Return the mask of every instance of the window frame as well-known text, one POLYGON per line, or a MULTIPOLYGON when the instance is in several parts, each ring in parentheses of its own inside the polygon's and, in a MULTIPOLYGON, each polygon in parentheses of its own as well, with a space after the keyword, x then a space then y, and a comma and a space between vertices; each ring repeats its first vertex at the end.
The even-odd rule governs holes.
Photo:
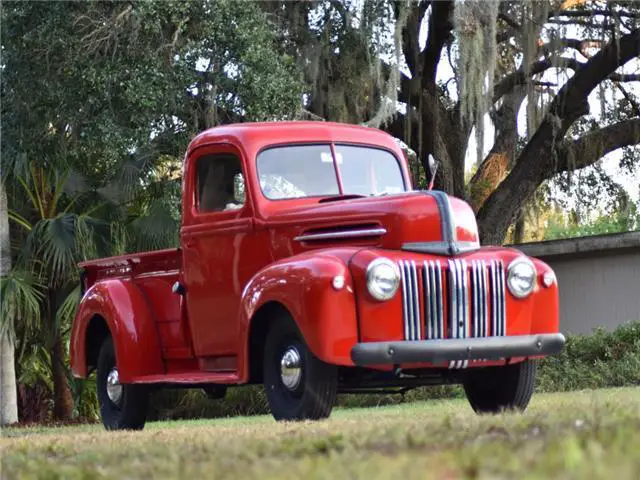
POLYGON ((248 208, 250 201, 250 197, 245 166, 242 159, 242 155, 236 148, 227 145, 223 146, 212 146, 213 148, 203 147, 201 152, 194 152, 194 157, 192 161, 191 186, 191 215, 192 219, 205 218, 212 216, 218 217, 222 220, 227 218, 231 219, 244 215, 248 208), (245 200, 241 208, 226 210, 200 210, 200 195, 198 183, 199 179, 198 174, 198 167, 200 162, 208 157, 216 158, 220 156, 234 156, 240 165, 240 172, 243 176, 245 184, 245 200))

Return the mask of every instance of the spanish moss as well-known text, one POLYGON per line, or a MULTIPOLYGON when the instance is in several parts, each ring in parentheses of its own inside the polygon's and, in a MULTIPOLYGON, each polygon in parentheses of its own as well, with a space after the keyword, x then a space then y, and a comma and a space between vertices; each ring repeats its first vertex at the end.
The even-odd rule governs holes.
POLYGON ((458 54, 456 62, 456 66, 458 77, 458 94, 461 107, 462 120, 467 127, 475 124, 477 155, 477 163, 481 163, 484 141, 484 127, 483 123, 484 115, 489 111, 493 89, 493 81, 497 55, 496 32, 496 24, 500 0, 461 0, 456 3, 454 13, 454 23, 458 38, 458 54))

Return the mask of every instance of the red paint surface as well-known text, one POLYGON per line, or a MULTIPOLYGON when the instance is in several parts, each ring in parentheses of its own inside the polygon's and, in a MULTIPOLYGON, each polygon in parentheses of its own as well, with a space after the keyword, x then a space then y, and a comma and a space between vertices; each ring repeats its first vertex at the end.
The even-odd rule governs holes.
MULTIPOLYGON (((197 136, 187 150, 183 180, 183 223, 180 233, 181 249, 143 253, 82 263, 88 289, 81 302, 72 331, 71 356, 73 374, 84 378, 87 374, 87 327, 92 318, 103 317, 113 335, 121 379, 126 382, 239 383, 249 381, 249 337, 255 313, 275 301, 288 310, 313 353, 325 362, 346 366, 351 365, 350 350, 357 341, 401 340, 403 333, 401 294, 386 303, 372 300, 366 291, 364 273, 369 261, 379 256, 420 261, 438 258, 446 265, 446 258, 399 250, 404 243, 442 241, 439 214, 434 198, 421 192, 320 203, 314 198, 269 201, 259 189, 255 160, 260 150, 273 145, 313 143, 355 144, 386 149, 399 159, 407 187, 411 188, 405 157, 391 136, 374 129, 329 123, 299 122, 235 125, 211 129, 197 136), (246 203, 242 209, 226 212, 198 213, 194 204, 195 161, 204 154, 233 153, 241 159, 246 185, 246 203), (378 237, 317 242, 295 241, 296 236, 338 229, 384 227, 387 233, 378 237), (178 280, 186 287, 186 297, 171 293, 171 287, 178 280), (345 276, 345 288, 336 291, 331 282, 335 275, 345 276)), ((507 333, 513 335, 558 331, 558 287, 544 288, 539 281, 535 294, 522 301, 507 295, 507 333)), ((458 241, 478 243, 477 225, 469 205, 458 199, 450 199, 458 241)), ((489 247, 456 258, 477 259, 502 259, 506 265, 520 253, 511 249, 489 247)), ((535 260, 540 280, 548 266, 535 260)))

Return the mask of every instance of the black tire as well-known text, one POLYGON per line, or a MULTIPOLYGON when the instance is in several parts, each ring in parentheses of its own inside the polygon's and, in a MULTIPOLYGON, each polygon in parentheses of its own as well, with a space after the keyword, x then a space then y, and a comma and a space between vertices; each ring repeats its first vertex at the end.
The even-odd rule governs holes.
POLYGON ((315 420, 329 417, 336 400, 337 390, 337 367, 323 362, 313 355, 306 345, 293 320, 288 314, 281 314, 273 323, 268 332, 264 352, 263 374, 265 391, 272 414, 277 421, 315 420), (298 384, 293 388, 287 387, 283 382, 281 374, 281 361, 285 352, 295 349, 299 354, 301 361, 301 376, 298 384))
POLYGON ((112 339, 110 337, 103 342, 100 350, 97 363, 97 393, 102 421, 107 430, 140 430, 144 427, 147 415, 148 391, 144 385, 122 384, 122 397, 116 404, 109 397, 107 391, 107 379, 109 374, 116 366, 116 358, 112 339))
POLYGON ((519 363, 498 367, 470 369, 467 378, 464 382, 464 389, 468 400, 474 410, 478 413, 495 413, 505 410, 517 410, 524 411, 528 405, 534 390, 537 365, 534 361, 527 360, 519 363))

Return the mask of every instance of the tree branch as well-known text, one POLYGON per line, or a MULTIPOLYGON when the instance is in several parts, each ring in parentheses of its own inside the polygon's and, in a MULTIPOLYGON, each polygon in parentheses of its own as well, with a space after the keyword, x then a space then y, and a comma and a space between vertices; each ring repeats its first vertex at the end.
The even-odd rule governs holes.
POLYGON ((534 62, 529 67, 527 72, 523 67, 505 77, 495 85, 494 89, 493 102, 497 102, 504 95, 512 91, 514 87, 527 83, 528 79, 534 75, 541 73, 549 69, 558 67, 576 70, 585 64, 571 58, 562 57, 558 57, 553 59, 547 59, 534 62))
POLYGON ((640 18, 640 14, 636 12, 620 11, 614 11, 599 9, 586 9, 584 10, 565 10, 557 12, 552 13, 549 18, 560 17, 591 17, 595 15, 608 16, 614 16, 632 18, 640 18))
POLYGON ((551 178, 556 173, 583 168, 591 165, 607 154, 620 148, 640 143, 640 118, 635 118, 611 125, 586 134, 576 140, 563 142, 556 150, 557 167, 555 172, 549 171, 546 178, 551 178))
POLYGON ((622 93, 625 98, 630 104, 636 115, 640 118, 640 106, 634 97, 618 82, 614 82, 614 84, 618 90, 622 93))
POLYGON ((611 80, 617 82, 625 82, 640 81, 640 74, 622 74, 613 72, 608 78, 611 80))
MULTIPOLYGON (((405 60, 413 77, 419 74, 416 70, 419 54, 419 37, 420 27, 422 20, 429 5, 429 2, 423 2, 417 5, 414 4, 407 18, 407 22, 402 31, 402 44, 405 60)), ((398 15, 396 12, 396 19, 398 15)))
POLYGON ((431 14, 429 20, 429 31, 425 49, 422 54, 423 58, 423 68, 422 73, 423 85, 430 83, 435 84, 436 71, 440 58, 442 49, 450 37, 453 26, 452 17, 454 1, 435 1, 431 3, 432 7, 431 14))

